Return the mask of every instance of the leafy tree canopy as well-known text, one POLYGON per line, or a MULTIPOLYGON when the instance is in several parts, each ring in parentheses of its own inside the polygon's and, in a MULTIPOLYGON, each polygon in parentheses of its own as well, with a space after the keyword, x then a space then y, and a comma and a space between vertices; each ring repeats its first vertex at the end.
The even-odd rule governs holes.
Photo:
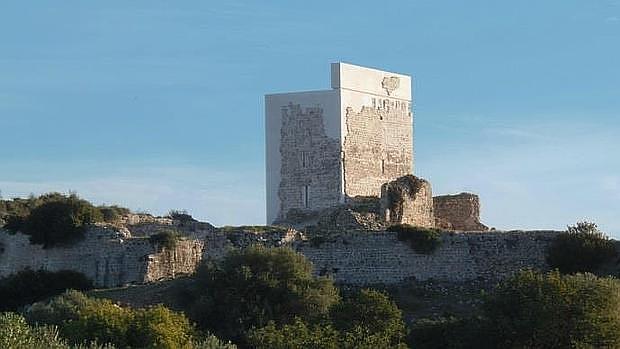
POLYGON ((290 323, 296 316, 305 319, 316 319, 327 314, 329 308, 339 300, 338 291, 329 279, 313 277, 312 264, 303 256, 287 248, 267 248, 256 246, 231 252, 218 264, 205 264, 196 273, 196 283, 190 308, 190 312, 201 327, 212 330, 219 336, 237 342, 243 340, 249 328, 266 326, 272 320, 279 324, 290 323))
POLYGON ((599 230, 596 224, 587 222, 580 222, 573 226, 569 226, 567 232, 559 234, 552 243, 548 250, 547 259, 550 266, 558 269, 563 273, 590 272, 595 272, 601 265, 614 259, 617 255, 616 248, 613 241, 608 238, 604 233, 599 230))

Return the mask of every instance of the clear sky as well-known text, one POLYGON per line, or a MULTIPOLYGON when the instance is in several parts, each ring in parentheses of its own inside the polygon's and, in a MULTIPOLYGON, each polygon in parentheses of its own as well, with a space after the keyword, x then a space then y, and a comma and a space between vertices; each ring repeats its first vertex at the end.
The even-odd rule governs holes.
POLYGON ((264 224, 264 146, 263 97, 265 93, 329 88, 329 62, 342 61, 410 74, 414 77, 416 174, 432 181, 434 194, 470 191, 481 195, 483 222, 498 228, 562 228, 581 219, 594 220, 608 233, 620 238, 620 0, 420 1, 97 1, 3 1, 0 5, 0 189, 5 198, 49 191, 74 191, 97 203, 115 203, 161 215, 172 209, 185 209, 198 218, 217 224, 264 224))

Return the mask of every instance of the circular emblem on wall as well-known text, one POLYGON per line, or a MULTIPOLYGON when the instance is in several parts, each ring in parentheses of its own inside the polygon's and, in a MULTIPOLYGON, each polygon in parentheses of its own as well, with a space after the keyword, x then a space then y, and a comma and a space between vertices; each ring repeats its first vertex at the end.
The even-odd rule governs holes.
POLYGON ((383 89, 385 89, 388 95, 392 95, 390 94, 399 87, 399 83, 400 81, 399 77, 393 76, 389 76, 391 77, 384 77, 381 84, 383 89))

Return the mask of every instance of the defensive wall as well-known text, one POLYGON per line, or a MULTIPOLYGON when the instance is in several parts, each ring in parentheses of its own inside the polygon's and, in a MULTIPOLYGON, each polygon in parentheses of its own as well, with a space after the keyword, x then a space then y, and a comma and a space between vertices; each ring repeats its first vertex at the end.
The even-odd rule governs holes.
POLYGON ((85 239, 71 246, 44 249, 39 245, 32 245, 27 236, 20 233, 12 234, 0 229, 0 278, 24 269, 71 270, 83 273, 99 287, 112 287, 135 283, 146 283, 192 273, 202 260, 218 260, 231 250, 258 244, 272 247, 287 246, 306 256, 314 265, 316 274, 330 276, 340 283, 361 285, 382 283, 395 284, 411 279, 422 281, 431 280, 450 282, 481 281, 497 281, 523 268, 548 269, 545 261, 546 249, 557 233, 553 231, 465 232, 442 232, 440 246, 428 255, 415 252, 407 241, 399 241, 396 233, 381 231, 346 231, 309 237, 293 229, 277 229, 255 232, 239 229, 219 230, 206 223, 174 224, 175 228, 185 236, 171 250, 150 242, 148 235, 170 226, 173 222, 152 222, 140 225, 135 230, 144 236, 133 236, 124 228, 96 226, 87 231, 85 239))

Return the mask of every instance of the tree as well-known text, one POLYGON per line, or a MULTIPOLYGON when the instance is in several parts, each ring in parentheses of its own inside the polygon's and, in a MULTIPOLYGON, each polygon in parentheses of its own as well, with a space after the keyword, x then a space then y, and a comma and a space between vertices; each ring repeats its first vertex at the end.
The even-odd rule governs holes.
POLYGON ((403 342, 405 335, 405 325, 402 317, 402 313, 395 303, 385 293, 370 289, 363 289, 352 297, 348 297, 342 302, 334 306, 331 312, 331 317, 335 328, 344 333, 348 333, 351 340, 358 347, 370 341, 376 345, 388 347, 394 347, 403 342))
POLYGON ((59 337, 57 329, 53 327, 36 325, 32 326, 28 325, 23 316, 13 313, 0 313, 0 348, 13 349, 114 349, 114 347, 109 345, 100 346, 95 343, 88 345, 71 346, 65 343, 65 341, 59 337))
POLYGON ((354 295, 333 306, 330 312, 330 317, 314 323, 297 318, 291 323, 278 326, 274 321, 262 328, 251 331, 249 338, 251 345, 258 348, 277 348, 281 349, 296 348, 314 348, 321 349, 344 348, 356 349, 363 348, 371 349, 376 348, 407 348, 404 343, 405 331, 405 325, 402 319, 402 313, 391 299, 383 293, 375 290, 363 289, 354 295))
POLYGON ((547 256, 547 261, 552 268, 557 268, 563 273, 588 272, 594 272, 603 264, 612 260, 617 255, 614 243, 602 232, 598 229, 596 224, 587 222, 580 222, 573 226, 569 226, 567 232, 559 234, 550 245, 547 256))
POLYGON ((30 236, 31 243, 42 244, 44 248, 65 244, 69 244, 82 238, 87 225, 97 222, 103 221, 103 216, 100 210, 87 201, 80 198, 76 195, 64 196, 60 194, 49 194, 37 198, 32 198, 27 200, 37 206, 26 208, 27 215, 13 215, 8 217, 6 228, 13 231, 20 231, 30 236))
POLYGON ((266 326, 252 331, 249 336, 249 341, 252 347, 260 349, 292 349, 303 348, 326 349, 337 349, 342 348, 341 343, 341 334, 330 325, 320 324, 310 325, 297 317, 292 323, 283 325, 279 327, 272 321, 266 326))
POLYGON ((545 274, 532 271, 523 271, 501 283, 484 304, 484 312, 496 335, 496 347, 515 348, 616 348, 620 346, 620 283, 614 278, 598 278, 591 274, 562 275, 556 271, 545 274))
POLYGON ((255 246, 231 252, 218 264, 204 264, 197 272, 193 295, 194 299, 189 308, 192 316, 202 328, 213 330, 217 336, 238 342, 243 341, 249 328, 266 326, 270 320, 280 324, 290 323, 296 316, 305 320, 319 318, 327 313, 329 308, 339 300, 338 292, 330 279, 313 277, 312 264, 303 256, 287 248, 267 248, 255 246))
POLYGON ((194 335, 194 329, 187 318, 181 313, 174 312, 163 306, 160 305, 149 308, 135 310, 128 331, 128 342, 131 347, 166 348, 176 348, 187 347, 194 335))
POLYGON ((25 313, 29 322, 33 323, 58 326, 60 333, 69 343, 76 344, 94 342, 112 344, 120 348, 195 348, 234 349, 234 346, 221 342, 212 336, 202 339, 198 337, 195 329, 183 313, 175 312, 161 305, 142 309, 136 309, 121 307, 106 299, 90 298, 77 291, 69 291, 48 301, 33 304, 25 313))
POLYGON ((35 271, 27 269, 1 279, 0 280, 0 310, 16 310, 20 307, 25 306, 49 297, 60 294, 68 289, 87 290, 93 287, 92 282, 81 273, 67 270, 54 272, 41 270, 35 271))

